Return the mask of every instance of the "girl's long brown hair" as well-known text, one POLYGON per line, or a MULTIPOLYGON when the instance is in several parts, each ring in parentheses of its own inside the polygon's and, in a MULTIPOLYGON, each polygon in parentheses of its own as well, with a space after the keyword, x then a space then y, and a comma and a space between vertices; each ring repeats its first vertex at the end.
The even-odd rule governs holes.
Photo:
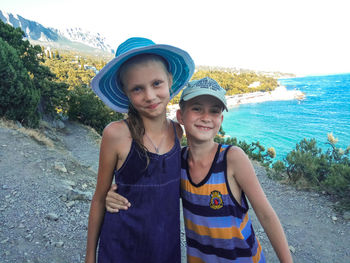
MULTIPOLYGON (((143 143, 143 137, 145 133, 144 123, 138 111, 134 108, 131 102, 129 105, 127 121, 132 138, 135 142, 140 148, 142 152, 146 157, 147 163, 147 167, 149 163, 149 157, 147 153, 147 149, 143 143)), ((127 61, 122 65, 117 73, 117 79, 119 83, 123 88, 125 94, 125 87, 123 78, 130 67, 136 64, 152 61, 160 62, 164 67, 165 72, 167 72, 168 76, 172 73, 169 72, 167 61, 163 57, 153 54, 143 54, 135 56, 127 61)))

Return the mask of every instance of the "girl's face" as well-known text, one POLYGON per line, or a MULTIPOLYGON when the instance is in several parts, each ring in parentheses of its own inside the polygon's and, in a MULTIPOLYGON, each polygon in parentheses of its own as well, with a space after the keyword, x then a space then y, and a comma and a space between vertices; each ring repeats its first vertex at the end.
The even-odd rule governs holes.
POLYGON ((166 107, 170 100, 170 95, 169 91, 172 84, 172 78, 171 74, 167 72, 164 65, 159 61, 150 60, 148 61, 136 64, 130 66, 122 77, 125 92, 133 106, 139 113, 142 116, 150 118, 154 118, 166 113, 166 107))

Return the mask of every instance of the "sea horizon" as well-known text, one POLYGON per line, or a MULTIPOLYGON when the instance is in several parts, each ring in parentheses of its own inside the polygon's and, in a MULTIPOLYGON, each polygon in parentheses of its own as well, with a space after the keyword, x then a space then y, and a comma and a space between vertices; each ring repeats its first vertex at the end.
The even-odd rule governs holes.
POLYGON ((331 76, 336 75, 345 75, 350 74, 350 72, 345 72, 341 73, 337 72, 339 73, 289 73, 295 75, 295 77, 285 77, 277 78, 280 80, 285 79, 296 78, 313 77, 331 76))

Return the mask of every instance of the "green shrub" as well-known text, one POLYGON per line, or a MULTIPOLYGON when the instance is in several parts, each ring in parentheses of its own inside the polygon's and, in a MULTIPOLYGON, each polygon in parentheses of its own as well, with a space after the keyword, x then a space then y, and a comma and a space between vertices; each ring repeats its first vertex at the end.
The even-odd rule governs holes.
POLYGON ((68 94, 68 85, 63 82, 56 82, 54 74, 50 72, 49 68, 41 65, 39 69, 38 69, 36 77, 33 80, 35 85, 41 92, 41 94, 39 106, 39 110, 42 115, 46 115, 54 118, 58 117, 58 113, 66 113, 68 109, 68 102, 67 98, 68 94))
POLYGON ((335 163, 337 164, 332 164, 329 170, 329 174, 328 175, 322 183, 322 186, 330 193, 335 194, 341 196, 350 196, 350 166, 347 166, 343 164, 341 164, 335 163))
POLYGON ((0 115, 8 119, 16 120, 30 127, 36 127, 39 122, 39 116, 37 109, 40 98, 40 91, 36 89, 25 67, 16 50, 0 37, 0 115))
POLYGON ((297 182, 300 178, 306 179, 312 185, 320 185, 320 181, 323 181, 327 173, 328 161, 325 154, 322 154, 322 150, 319 148, 317 148, 317 144, 315 139, 308 140, 304 139, 296 145, 296 149, 289 153, 286 158, 287 166, 287 173, 289 178, 293 183, 297 182))
POLYGON ((95 130, 101 134, 105 126, 112 121, 119 120, 123 118, 122 114, 115 112, 109 109, 93 92, 90 88, 86 87, 76 87, 70 94, 68 115, 70 120, 76 120, 95 129, 95 130))
MULTIPOLYGON (((350 207, 350 163, 349 158, 350 146, 345 151, 336 147, 337 139, 334 138, 332 134, 328 134, 328 140, 327 144, 331 146, 325 153, 318 147, 315 139, 305 139, 296 145, 296 148, 289 153, 284 161, 285 169, 291 182, 296 184, 301 181, 306 182, 309 187, 320 190, 325 191, 330 194, 334 195, 339 198, 344 207, 350 207)), ((276 172, 283 169, 282 164, 276 162, 272 167, 276 172)))
POLYGON ((286 167, 283 161, 277 160, 276 162, 272 164, 272 168, 275 172, 280 174, 285 172, 286 171, 286 167))
MULTIPOLYGON (((230 138, 225 138, 219 135, 217 135, 214 139, 214 141, 218 143, 236 146, 240 147, 248 156, 250 159, 255 160, 259 162, 264 166, 268 168, 272 162, 272 160, 275 156, 276 154, 274 148, 270 148, 266 151, 265 152, 265 147, 263 146, 258 142, 253 142, 249 144, 245 141, 238 141, 236 137, 230 138)), ((224 133, 223 129, 222 132, 224 133)))
POLYGON ((24 32, 19 28, 13 28, 12 26, 0 21, 0 38, 1 42, 0 47, 0 69, 1 87, 0 102, 1 106, 0 114, 7 118, 19 121, 26 126, 37 127, 39 122, 39 118, 43 116, 57 117, 57 108, 64 112, 67 110, 67 96, 68 92, 66 83, 56 83, 56 76, 51 72, 49 68, 42 65, 43 59, 42 48, 39 46, 32 46, 28 40, 23 40, 24 32))
POLYGON ((286 177, 286 167, 283 161, 278 160, 271 165, 271 169, 267 169, 267 173, 268 177, 277 180, 284 180, 286 177))

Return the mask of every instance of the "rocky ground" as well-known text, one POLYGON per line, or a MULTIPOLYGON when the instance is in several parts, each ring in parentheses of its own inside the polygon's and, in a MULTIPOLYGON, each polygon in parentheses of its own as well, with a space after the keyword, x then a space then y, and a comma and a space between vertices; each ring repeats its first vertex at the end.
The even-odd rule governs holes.
MULTIPOLYGON (((89 207, 94 188, 98 163, 99 137, 94 131, 76 123, 65 122, 58 130, 47 123, 41 131, 54 143, 51 147, 39 142, 14 125, 11 129, 0 120, 0 262, 55 262, 60 263, 83 262, 84 258, 89 207)), ((295 262, 350 262, 350 213, 338 214, 332 209, 332 204, 327 196, 309 192, 296 191, 293 187, 280 184, 268 178, 263 168, 254 163, 260 181, 268 198, 279 216, 285 230, 295 262)), ((268 262, 278 262, 274 253, 262 228, 258 223, 253 212, 251 211, 257 234, 261 242, 268 262)))

